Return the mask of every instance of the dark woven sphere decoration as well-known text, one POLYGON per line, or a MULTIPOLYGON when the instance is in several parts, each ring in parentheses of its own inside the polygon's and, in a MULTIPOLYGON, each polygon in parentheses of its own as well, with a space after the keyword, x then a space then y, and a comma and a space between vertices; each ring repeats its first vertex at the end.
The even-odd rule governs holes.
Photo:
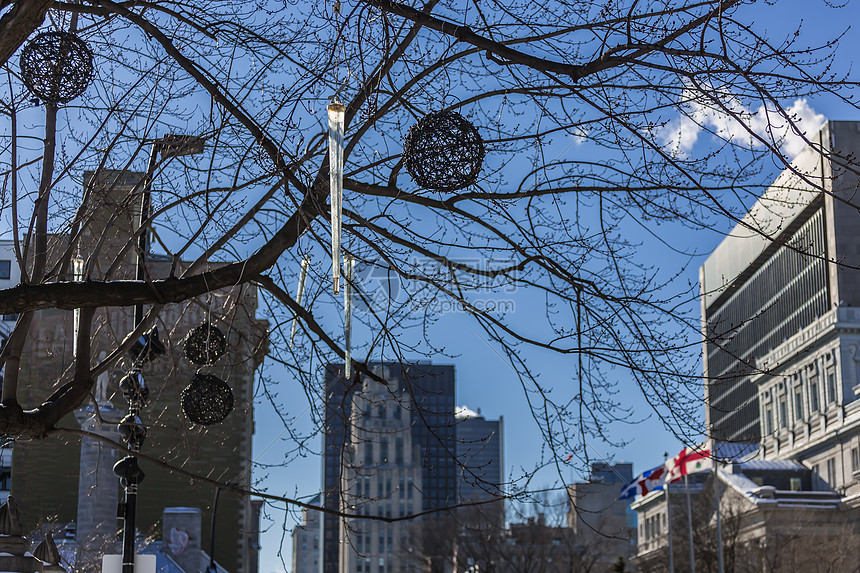
POLYGON ((183 389, 181 396, 181 406, 185 414, 192 422, 202 425, 208 425, 223 421, 234 407, 234 395, 229 385, 214 375, 197 373, 188 386, 183 389))
POLYGON ((440 191, 451 191, 461 189, 473 184, 477 179, 482 167, 485 151, 483 140, 475 127, 460 114, 450 111, 431 112, 418 121, 408 132, 405 139, 403 153, 406 169, 417 184, 424 188, 440 191))
POLYGON ((93 55, 86 43, 73 34, 60 31, 52 31, 39 34, 24 47, 20 59, 21 74, 25 85, 37 97, 47 102, 66 103, 83 93, 93 78, 93 55))
POLYGON ((191 330, 184 341, 184 353, 187 359, 194 364, 201 365, 214 364, 219 358, 225 354, 227 347, 227 343, 226 338, 219 328, 204 321, 203 324, 191 330))

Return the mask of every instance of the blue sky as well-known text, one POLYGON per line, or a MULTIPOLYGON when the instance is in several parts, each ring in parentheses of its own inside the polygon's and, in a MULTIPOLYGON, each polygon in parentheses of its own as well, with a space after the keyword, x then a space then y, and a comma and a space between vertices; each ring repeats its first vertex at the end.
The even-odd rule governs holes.
MULTIPOLYGON (((436 361, 455 364, 457 379, 457 403, 478 409, 488 418, 505 417, 505 471, 515 476, 527 473, 541 460, 540 436, 523 400, 522 389, 506 361, 478 329, 461 315, 449 314, 434 327, 434 334, 446 340, 449 349, 456 349, 457 358, 436 361)), ((639 423, 614 425, 610 438, 626 444, 616 447, 598 442, 590 443, 590 454, 594 459, 633 462, 635 474, 661 463, 664 451, 674 455, 683 445, 647 407, 639 392, 623 374, 618 374, 622 401, 634 409, 630 419, 639 423)), ((809 43, 821 42, 860 20, 860 5, 805 12, 807 4, 800 0, 779 0, 774 7, 759 6, 744 8, 750 23, 776 37, 792 31, 802 16, 804 26, 801 39, 809 43)), ((692 257, 679 255, 668 249, 651 249, 641 254, 644 262, 664 267, 667 277, 683 269, 676 279, 679 285, 696 284, 698 267, 721 239, 719 232, 729 232, 730 224, 726 221, 724 229, 695 231, 667 228, 667 242, 698 253, 692 257)), ((261 469, 255 474, 271 492, 306 499, 319 491, 321 464, 317 456, 294 459, 286 468, 261 469)), ((270 510, 271 521, 262 539, 261 572, 284 571, 278 554, 279 548, 289 570, 291 556, 290 531, 300 515, 292 511, 284 523, 283 512, 270 510)), ((259 405, 256 416, 255 452, 259 462, 278 464, 283 458, 283 435, 269 405, 259 405)), ((834 98, 825 94, 808 100, 783 102, 811 122, 820 114, 830 119, 860 119, 860 113, 834 98)), ((573 363, 570 359, 534 352, 529 358, 539 365, 543 382, 561 388, 573 380, 573 363)), ((676 144, 683 153, 705 152, 716 144, 710 136, 686 130, 679 123, 676 144)), ((860 44, 853 30, 848 30, 837 53, 838 69, 849 71, 860 44)), ((561 476, 551 471, 540 472, 532 486, 559 486, 561 482, 579 479, 584 475, 570 468, 561 476)), ((536 301, 520 298, 511 293, 516 312, 533 312, 536 301)), ((297 412, 296 426, 309 425, 308 413, 297 412)), ((289 384, 281 384, 281 390, 289 403, 289 384)), ((703 118, 710 125, 718 128, 719 118, 703 118)), ((764 176, 772 179, 776 171, 764 176)))
MULTIPOLYGON (((515 478, 527 475, 542 462, 541 435, 524 402, 522 387, 497 347, 487 341, 482 331, 462 313, 448 312, 432 328, 436 342, 442 340, 452 357, 439 358, 434 362, 455 364, 457 377, 457 402, 494 419, 505 417, 506 472, 515 478)), ((609 440, 622 445, 615 446, 593 440, 588 443, 589 458, 632 462, 637 473, 661 463, 663 451, 675 454, 683 445, 650 410, 629 375, 618 373, 619 399, 633 410, 627 423, 616 423, 610 428, 609 440)), ((815 45, 847 30, 837 54, 837 70, 849 70, 860 47, 860 41, 848 26, 860 20, 860 4, 839 8, 816 7, 815 11, 807 11, 808 3, 801 0, 778 0, 773 7, 760 2, 739 12, 758 30, 779 38, 792 31, 802 17, 804 26, 801 40, 815 45)), ((260 401, 256 410, 255 461, 254 479, 271 493, 308 500, 320 490, 321 462, 317 456, 291 458, 287 467, 279 467, 293 445, 271 405, 260 401)), ((639 253, 643 263, 661 268, 664 277, 673 277, 681 291, 697 281, 697 268, 730 228, 728 221, 723 228, 696 231, 663 226, 667 247, 654 246, 639 253), (675 253, 670 247, 695 253, 691 256, 675 253)), ((261 572, 266 573, 283 571, 280 554, 289 569, 291 550, 289 532, 300 516, 292 511, 285 517, 283 511, 269 506, 261 553, 261 572)), ((311 432, 310 409, 293 405, 306 403, 306 397, 290 373, 270 366, 265 373, 278 381, 279 400, 298 432, 311 432)), ((860 113, 831 96, 825 94, 804 100, 789 99, 783 103, 812 124, 821 115, 831 119, 860 120, 860 113)), ((576 361, 555 354, 529 351, 528 360, 541 371, 541 382, 563 394, 574 381, 576 361)), ((717 143, 679 118, 678 122, 657 135, 666 146, 687 154, 705 153, 717 143)), ((549 469, 539 472, 531 487, 555 487, 585 477, 571 466, 564 466, 561 475, 549 469)), ((514 321, 542 311, 541 300, 515 293, 502 293, 502 299, 513 304, 514 321)), ((721 117, 704 115, 698 119, 716 130, 721 126, 721 117)), ((560 154, 580 152, 575 141, 561 147, 560 154)), ((756 129, 767 128, 764 113, 755 115, 756 129)), ((322 437, 312 439, 312 447, 318 451, 322 437)), ((775 173, 763 174, 765 184, 775 173)), ((137 162, 146 160, 141 153, 137 162)))

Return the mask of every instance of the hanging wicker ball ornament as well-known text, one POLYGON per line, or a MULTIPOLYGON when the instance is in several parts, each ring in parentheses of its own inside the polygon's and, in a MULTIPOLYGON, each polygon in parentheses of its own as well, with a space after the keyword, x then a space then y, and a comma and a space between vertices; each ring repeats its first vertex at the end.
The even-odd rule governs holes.
POLYGON ((39 34, 25 46, 21 53, 20 64, 23 82, 35 96, 47 102, 58 103, 66 103, 83 93, 93 78, 93 55, 86 43, 73 34, 62 31, 50 31, 39 34))
POLYGON ((403 153, 406 169, 418 185, 425 188, 440 191, 451 191, 461 189, 473 184, 481 172, 485 151, 483 140, 475 127, 460 114, 452 111, 431 112, 418 121, 408 132, 405 139, 403 153))
POLYGON ((226 352, 227 346, 226 338, 219 328, 206 322, 205 322, 189 332, 184 342, 184 353, 187 359, 194 364, 199 365, 206 365, 213 364, 226 352))
POLYGON ((207 425, 220 422, 232 411, 234 404, 234 395, 229 385, 214 375, 197 373, 188 386, 184 388, 181 394, 181 406, 185 414, 192 422, 202 425, 207 425))

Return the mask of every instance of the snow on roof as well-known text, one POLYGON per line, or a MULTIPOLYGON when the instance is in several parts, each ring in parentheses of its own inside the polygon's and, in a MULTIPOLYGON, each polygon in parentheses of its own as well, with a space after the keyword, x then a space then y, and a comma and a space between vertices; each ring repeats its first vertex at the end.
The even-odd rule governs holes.
POLYGON ((748 460, 737 464, 741 470, 768 470, 777 471, 800 470, 806 469, 805 466, 794 460, 748 460))
POLYGON ((759 447, 759 443, 743 442, 722 442, 714 441, 712 444, 712 456, 716 459, 735 463, 750 459, 758 453, 759 447))
MULTIPOLYGON (((730 473, 723 469, 718 469, 719 479, 753 503, 760 506, 767 505, 782 507, 817 509, 834 509, 838 507, 841 501, 841 496, 837 492, 829 491, 790 491, 778 490, 771 486, 760 486, 741 473, 730 473)), ((790 462, 794 465, 789 469, 803 468, 795 462, 790 462)), ((764 464, 771 464, 775 461, 760 461, 764 464)), ((784 466, 776 469, 786 469, 784 466)))

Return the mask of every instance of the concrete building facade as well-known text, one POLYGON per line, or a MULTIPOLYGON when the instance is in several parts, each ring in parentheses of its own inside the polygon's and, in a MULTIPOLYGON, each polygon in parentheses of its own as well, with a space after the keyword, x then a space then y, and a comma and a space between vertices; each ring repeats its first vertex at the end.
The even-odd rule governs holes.
MULTIPOLYGON (((303 508, 302 513, 302 522, 292 530, 292 545, 293 549, 291 573, 318 573, 320 568, 322 523, 321 514, 317 511, 313 511, 303 508)), ((320 504, 320 496, 318 495, 310 500, 309 504, 316 505, 320 504)))
MULTIPOLYGON (((344 379, 342 366, 330 365, 326 371, 326 426, 323 461, 323 501, 326 507, 361 515, 396 516, 455 505, 457 498, 456 424, 454 416, 454 366, 421 363, 407 365, 384 363, 372 365, 372 371, 386 381, 386 385, 366 376, 358 375, 348 381, 344 379)), ((322 517, 322 573, 383 573, 417 568, 427 556, 427 545, 415 526, 404 523, 389 524, 357 517, 343 518, 327 514, 322 517)))
POLYGON ((595 556, 595 563, 601 563, 606 569, 620 557, 627 561, 635 550, 636 536, 635 517, 628 509, 632 499, 622 500, 618 499, 622 489, 633 480, 632 463, 619 463, 612 465, 605 462, 594 462, 588 481, 572 484, 567 489, 570 505, 568 513, 568 524, 578 544, 592 549, 595 556))
MULTIPOLYGON (((798 357, 813 343, 824 344, 829 335, 817 336, 835 308, 860 307, 860 202, 857 198, 858 178, 843 158, 860 149, 860 122, 829 122, 811 140, 821 151, 809 147, 802 151, 714 251, 700 269, 707 418, 712 439, 757 442, 767 428, 766 411, 756 386, 776 375, 780 383, 800 372, 790 357, 798 357)), ((822 349, 818 383, 803 383, 803 417, 810 420, 818 410, 847 406, 856 399, 857 375, 846 366, 851 362, 845 348, 845 359, 832 353, 832 363, 822 349), (835 380, 827 381, 828 372, 834 372, 835 380), (841 386, 838 398, 833 385, 841 386)), ((786 409, 795 401, 796 384, 786 394, 786 409)))
MULTIPOLYGON (((760 560, 777 559, 780 552, 802 560, 802 553, 815 554, 815 546, 842 545, 856 549, 860 533, 860 317, 860 173, 853 158, 860 152, 860 122, 830 122, 810 138, 811 142, 780 175, 700 268, 707 423, 711 438, 755 444, 758 453, 720 469, 714 481, 727 487, 729 510, 739 514, 739 540, 761 544, 760 560), (792 549, 779 549, 781 540, 792 538, 792 549), (797 474, 785 479, 786 472, 797 474)), ((655 501, 637 501, 641 516, 648 522, 648 506, 655 501)))
MULTIPOLYGON (((140 412, 149 434, 141 452, 188 471, 249 487, 251 482, 254 376, 266 351, 267 323, 256 318, 256 290, 249 287, 215 291, 204 299, 164 306, 155 321, 168 352, 142 369, 150 393, 149 404, 140 412), (197 369, 183 357, 182 342, 186 334, 206 320, 218 325, 228 338, 228 353, 207 370, 231 385, 236 406, 223 423, 204 427, 191 424, 180 408, 180 394, 197 369)), ((82 547, 98 547, 87 535, 101 533, 107 544, 116 540, 118 482, 110 469, 120 453, 97 440, 70 435, 62 439, 33 440, 15 445, 12 466, 12 492, 19 501, 26 529, 35 529, 48 520, 60 523, 78 522, 82 547)), ((130 246, 143 173, 107 170, 85 175, 91 208, 83 217, 79 246, 68 269, 57 266, 60 280, 81 272, 86 281, 134 277, 135 251, 130 246)), ((75 312, 48 309, 36 313, 22 356, 21 403, 40 404, 59 385, 74 354, 75 312)), ((139 489, 137 523, 140 533, 153 539, 160 538, 163 509, 167 506, 197 507, 210 514, 215 488, 196 485, 144 460, 140 464, 146 476, 139 489)), ((215 558, 232 573, 247 572, 257 558, 250 542, 258 528, 250 498, 223 494, 218 504, 215 558)), ((130 364, 122 362, 99 377, 94 390, 95 403, 85 403, 77 413, 61 420, 59 426, 115 436, 116 415, 125 413, 126 403, 117 385, 130 364)), ((99 308, 94 319, 93 360, 104 358, 132 330, 133 308, 99 308)), ((179 274, 188 264, 151 254, 146 266, 156 276, 168 276, 173 265, 179 274)), ((59 261, 70 243, 68 235, 49 236, 49 261, 59 261)), ((210 515, 202 520, 202 535, 209 540, 210 515)))

